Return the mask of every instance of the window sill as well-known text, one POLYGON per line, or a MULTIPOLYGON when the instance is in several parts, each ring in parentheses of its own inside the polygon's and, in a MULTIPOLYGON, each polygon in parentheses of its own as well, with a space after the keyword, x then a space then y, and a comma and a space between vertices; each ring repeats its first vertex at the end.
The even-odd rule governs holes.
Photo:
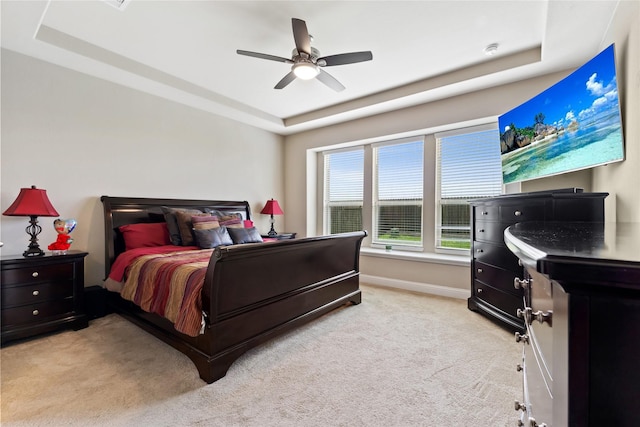
POLYGON ((409 261, 420 262, 443 264, 459 266, 470 266, 470 259, 469 255, 456 255, 433 253, 402 251, 387 251, 383 249, 378 249, 367 247, 361 247, 361 256, 367 256, 385 258, 409 261))

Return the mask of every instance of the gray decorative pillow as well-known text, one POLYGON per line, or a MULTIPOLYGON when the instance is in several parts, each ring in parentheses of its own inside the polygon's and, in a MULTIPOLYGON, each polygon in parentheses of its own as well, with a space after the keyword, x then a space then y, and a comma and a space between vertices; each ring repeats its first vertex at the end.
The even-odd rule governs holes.
POLYGON ((164 215, 165 219, 169 232, 171 244, 179 246, 183 245, 183 244, 179 227, 176 214, 177 211, 186 212, 192 214, 201 214, 202 211, 195 209, 172 208, 166 206, 162 206, 161 209, 164 215))
POLYGON ((232 245, 233 242, 226 227, 218 227, 220 228, 204 229, 195 229, 193 230, 196 242, 199 247, 203 249, 209 249, 224 245, 232 245))
POLYGON ((249 228, 227 228, 232 240, 235 244, 254 243, 264 242, 260 234, 254 226, 249 228))

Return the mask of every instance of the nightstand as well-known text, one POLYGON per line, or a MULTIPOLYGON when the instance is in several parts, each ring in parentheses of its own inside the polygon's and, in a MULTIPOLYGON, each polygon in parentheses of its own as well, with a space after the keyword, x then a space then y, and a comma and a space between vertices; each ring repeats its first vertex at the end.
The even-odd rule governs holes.
POLYGON ((55 255, 47 254, 43 256, 26 258, 19 255, 0 257, 1 274, 0 278, 1 296, 1 343, 66 328, 78 330, 89 326, 84 304, 84 258, 89 254, 79 251, 70 251, 64 255, 55 255))
POLYGON ((278 233, 278 234, 274 236, 270 236, 266 234, 260 236, 263 238, 269 238, 273 239, 282 240, 294 239, 296 235, 296 233, 278 233))

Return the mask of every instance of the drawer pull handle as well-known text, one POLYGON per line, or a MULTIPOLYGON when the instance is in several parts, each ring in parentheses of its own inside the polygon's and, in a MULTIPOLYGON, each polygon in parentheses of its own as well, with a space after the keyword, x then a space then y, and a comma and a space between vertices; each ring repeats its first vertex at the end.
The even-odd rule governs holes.
POLYGON ((547 424, 545 423, 538 424, 535 419, 536 418, 531 417, 530 416, 528 420, 529 424, 529 427, 547 427, 547 424))
POLYGON ((514 279, 514 287, 517 289, 527 289, 529 286, 529 280, 525 279, 521 279, 517 277, 515 278, 514 279))
POLYGON ((535 318, 538 322, 542 324, 546 322, 547 323, 551 326, 552 318, 552 311, 547 312, 537 311, 532 313, 533 318, 535 318))
POLYGON ((478 268, 477 271, 478 273, 482 273, 483 271, 483 269, 482 268, 478 268))
POLYGON ((40 274, 36 271, 32 273, 32 277, 37 278, 39 275, 40 274))
POLYGON ((482 288, 478 288, 477 293, 478 291, 478 295, 479 294, 483 292, 483 289, 482 288))
POLYGON ((35 317, 36 316, 39 314, 39 310, 35 309, 35 311, 34 309, 32 313, 35 317))
POLYGON ((34 290, 32 293, 33 296, 38 296, 39 294, 39 290, 34 290))
POLYGON ((482 211, 482 215, 488 215, 488 212, 486 211, 482 211))
POLYGON ((532 322, 532 308, 530 307, 526 307, 523 309, 518 308, 516 312, 516 316, 522 319, 526 322, 525 323, 530 325, 532 322))
POLYGON ((515 333, 515 338, 516 342, 520 342, 529 343, 529 336, 525 334, 521 334, 518 332, 515 333))
POLYGON ((483 253, 483 249, 477 249, 477 253, 483 253))
POLYGON ((516 216, 521 216, 522 214, 522 212, 517 210, 514 212, 515 217, 516 216))
POLYGON ((480 233, 484 233, 485 230, 483 229, 479 229, 478 232, 480 233))

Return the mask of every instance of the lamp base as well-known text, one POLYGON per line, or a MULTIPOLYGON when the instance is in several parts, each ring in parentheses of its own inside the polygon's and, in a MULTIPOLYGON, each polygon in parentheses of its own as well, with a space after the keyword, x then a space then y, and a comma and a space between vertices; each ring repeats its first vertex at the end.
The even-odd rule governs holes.
POLYGON ((268 233, 267 234, 268 237, 276 237, 277 235, 277 233, 274 228, 273 214, 271 217, 271 227, 268 233))
POLYGON ((274 228, 274 219, 273 214, 271 214, 270 219, 271 227, 268 233, 267 234, 268 237, 276 237, 277 235, 277 233, 274 228))
POLYGON ((38 245, 38 247, 32 247, 30 246, 23 254, 24 257, 31 257, 44 256, 45 252, 40 249, 38 245))
POLYGON ((32 257, 43 256, 46 254, 40 248, 38 242, 37 236, 42 230, 37 221, 37 216, 30 216, 30 224, 25 230, 30 237, 30 243, 27 250, 23 254, 24 257, 32 257))

